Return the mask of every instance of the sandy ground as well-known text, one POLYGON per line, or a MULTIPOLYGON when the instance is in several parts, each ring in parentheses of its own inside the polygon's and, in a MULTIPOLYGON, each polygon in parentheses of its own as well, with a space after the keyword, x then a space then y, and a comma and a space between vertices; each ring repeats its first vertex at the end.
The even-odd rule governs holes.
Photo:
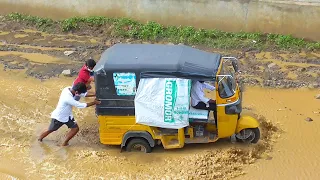
POLYGON ((165 179, 287 179, 295 178, 302 179, 315 179, 320 176, 318 169, 320 157, 320 145, 316 143, 319 136, 320 120, 320 101, 313 96, 319 93, 320 52, 277 52, 231 51, 208 49, 204 50, 221 52, 225 55, 233 55, 240 58, 243 75, 243 82, 247 85, 244 92, 244 113, 248 113, 257 117, 261 123, 262 133, 261 141, 257 144, 249 146, 222 140, 212 144, 200 145, 189 145, 182 149, 176 150, 165 150, 161 147, 156 147, 152 154, 120 153, 119 147, 101 145, 99 141, 97 120, 93 108, 82 110, 75 109, 74 114, 80 126, 80 132, 70 143, 69 147, 59 147, 67 131, 65 127, 50 136, 42 143, 35 141, 40 132, 48 126, 50 114, 57 102, 62 88, 71 85, 75 77, 64 77, 60 75, 63 70, 70 69, 75 75, 87 58, 92 57, 98 60, 103 51, 119 40, 85 35, 65 34, 50 34, 17 27, 10 30, 10 25, 0 29, 0 77, 1 90, 0 95, 0 178, 4 179, 12 177, 23 179, 165 179), (75 52, 68 56, 63 54, 67 49, 75 52), (313 118, 312 122, 305 121, 307 117, 313 118), (261 84, 264 88, 253 86, 261 84), (287 89, 274 89, 280 87, 287 89), (299 89, 292 88, 303 87, 299 89))

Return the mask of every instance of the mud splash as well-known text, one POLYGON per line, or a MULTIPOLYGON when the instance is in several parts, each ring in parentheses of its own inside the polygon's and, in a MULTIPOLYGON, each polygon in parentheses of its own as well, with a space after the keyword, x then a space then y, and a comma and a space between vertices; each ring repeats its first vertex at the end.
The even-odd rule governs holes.
POLYGON ((187 157, 183 157, 183 161, 187 162, 185 169, 181 169, 180 174, 182 177, 190 179, 230 179, 245 174, 245 169, 247 165, 252 164, 258 159, 264 158, 266 155, 266 153, 270 153, 272 149, 272 141, 276 139, 278 133, 281 131, 270 122, 266 121, 265 117, 258 117, 256 114, 255 116, 261 124, 260 127, 262 130, 262 140, 255 146, 239 144, 234 144, 233 147, 230 147, 229 142, 225 142, 224 147, 210 150, 206 150, 200 154, 193 154, 187 157), (189 167, 193 167, 191 170, 185 170, 189 167))

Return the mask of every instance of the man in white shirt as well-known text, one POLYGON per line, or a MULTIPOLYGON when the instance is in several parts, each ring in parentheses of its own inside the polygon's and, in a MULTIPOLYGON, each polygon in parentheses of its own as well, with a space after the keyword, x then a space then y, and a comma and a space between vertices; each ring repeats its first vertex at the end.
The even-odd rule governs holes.
MULTIPOLYGON (((83 108, 89 107, 95 105, 100 104, 100 101, 96 100, 92 102, 88 103, 82 103, 74 99, 75 96, 83 96, 87 92, 87 88, 85 84, 81 82, 74 85, 76 86, 71 87, 67 87, 63 89, 58 103, 56 109, 52 112, 51 117, 52 118, 48 130, 44 131, 40 136, 38 140, 41 142, 47 136, 51 133, 57 130, 63 125, 67 125, 70 130, 65 140, 62 145, 63 146, 67 146, 70 139, 71 139, 76 135, 79 130, 79 128, 77 124, 74 119, 72 112, 72 107, 83 108)), ((92 97, 95 95, 86 95, 86 97, 92 97)))
POLYGON ((212 91, 215 90, 215 87, 206 83, 203 82, 205 81, 195 81, 192 83, 191 96, 191 106, 196 109, 201 109, 214 111, 214 117, 216 122, 217 122, 216 103, 216 101, 209 98, 205 97, 204 89, 207 89, 212 91))

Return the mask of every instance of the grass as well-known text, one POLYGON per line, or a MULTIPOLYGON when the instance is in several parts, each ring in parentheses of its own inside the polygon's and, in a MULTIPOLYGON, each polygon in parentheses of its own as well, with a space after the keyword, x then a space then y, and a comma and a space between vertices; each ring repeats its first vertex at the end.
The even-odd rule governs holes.
POLYGON ((320 42, 311 42, 300 38, 296 38, 290 35, 269 34, 263 33, 231 32, 225 32, 217 30, 198 29, 190 26, 185 27, 179 26, 168 26, 166 27, 158 23, 151 21, 146 23, 142 23, 128 18, 109 18, 100 16, 84 17, 74 17, 59 21, 55 21, 51 19, 21 14, 19 13, 14 13, 4 16, 7 20, 27 23, 29 25, 36 26, 39 30, 46 31, 54 27, 59 27, 63 32, 76 31, 81 31, 81 26, 86 25, 92 27, 99 27, 103 28, 107 25, 113 27, 111 34, 113 37, 139 39, 149 41, 158 41, 163 40, 175 43, 182 43, 190 45, 205 45, 210 47, 227 49, 236 48, 253 48, 257 49, 274 48, 288 50, 297 50, 301 49, 316 50, 320 50, 320 42))

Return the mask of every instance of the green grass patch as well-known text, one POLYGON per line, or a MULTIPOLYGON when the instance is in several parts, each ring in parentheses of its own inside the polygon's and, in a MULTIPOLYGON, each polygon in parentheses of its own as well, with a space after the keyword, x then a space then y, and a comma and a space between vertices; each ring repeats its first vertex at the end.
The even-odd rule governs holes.
POLYGON ((175 43, 182 43, 190 45, 204 45, 216 48, 222 48, 226 49, 237 48, 254 48, 258 49, 269 48, 274 48, 288 50, 297 50, 301 49, 316 50, 320 50, 320 42, 311 42, 300 38, 296 38, 290 35, 284 35, 260 33, 234 32, 226 32, 215 30, 200 29, 188 26, 187 27, 177 26, 164 26, 158 23, 151 21, 146 23, 142 23, 128 18, 109 18, 100 16, 82 17, 74 17, 58 21, 55 21, 50 19, 16 13, 12 13, 4 17, 8 20, 27 23, 34 26, 40 30, 45 31, 53 27, 59 27, 64 32, 79 30, 81 31, 81 25, 86 25, 96 27, 108 25, 113 27, 111 34, 116 37, 138 39, 148 41, 156 41, 163 40, 175 43))

